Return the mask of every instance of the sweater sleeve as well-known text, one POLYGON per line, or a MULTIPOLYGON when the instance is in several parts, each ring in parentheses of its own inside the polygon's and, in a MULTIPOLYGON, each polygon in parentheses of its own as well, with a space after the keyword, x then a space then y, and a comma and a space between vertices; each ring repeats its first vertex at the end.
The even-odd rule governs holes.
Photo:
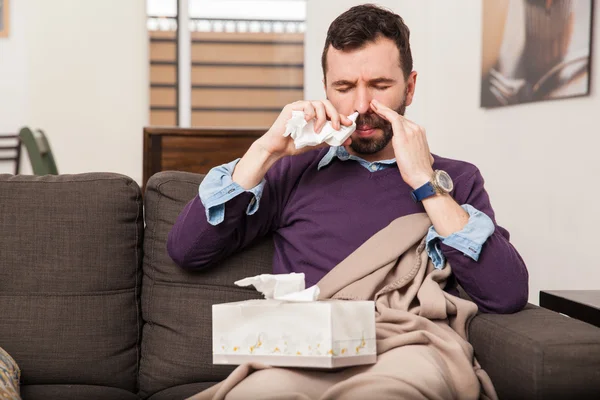
POLYGON ((440 247, 451 266, 456 279, 466 292, 479 307, 480 311, 488 313, 513 313, 519 311, 526 305, 528 298, 528 273, 525 263, 510 241, 510 236, 507 230, 497 225, 489 197, 484 187, 484 180, 478 169, 469 176, 465 177, 463 183, 459 180, 456 184, 454 198, 461 205, 468 204, 490 217, 494 224, 494 231, 483 245, 477 261, 461 251, 442 242, 440 247))
POLYGON ((257 239, 277 230, 282 210, 295 183, 305 168, 297 161, 292 161, 289 156, 274 164, 266 175, 262 185, 259 208, 254 207, 254 212, 248 212, 258 197, 251 191, 243 191, 230 198, 223 204, 224 208, 221 221, 217 224, 209 222, 208 213, 199 195, 195 196, 183 209, 168 235, 167 248, 169 254, 176 264, 185 269, 201 269, 215 264, 252 243, 257 239))

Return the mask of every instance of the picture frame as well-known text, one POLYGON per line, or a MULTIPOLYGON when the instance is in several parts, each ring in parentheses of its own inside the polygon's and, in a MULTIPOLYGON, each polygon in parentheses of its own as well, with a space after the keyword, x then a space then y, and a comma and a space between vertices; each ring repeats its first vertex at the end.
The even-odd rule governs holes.
POLYGON ((481 82, 481 108, 492 108, 544 101, 586 96, 590 95, 593 17, 594 0, 483 0, 481 82))
POLYGON ((9 14, 10 16, 9 7, 9 0, 0 0, 0 38, 5 38, 9 36, 9 14))

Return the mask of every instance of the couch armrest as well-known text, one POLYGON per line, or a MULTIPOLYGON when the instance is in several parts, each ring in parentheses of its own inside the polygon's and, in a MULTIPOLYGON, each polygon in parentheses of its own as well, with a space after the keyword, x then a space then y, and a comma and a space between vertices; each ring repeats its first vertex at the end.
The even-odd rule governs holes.
POLYGON ((522 311, 515 314, 504 315, 480 314, 474 318, 469 327, 469 340, 473 344, 476 356, 482 367, 490 376, 496 388, 500 399, 557 399, 562 398, 577 399, 600 398, 600 328, 588 324, 536 306, 529 305, 522 311))

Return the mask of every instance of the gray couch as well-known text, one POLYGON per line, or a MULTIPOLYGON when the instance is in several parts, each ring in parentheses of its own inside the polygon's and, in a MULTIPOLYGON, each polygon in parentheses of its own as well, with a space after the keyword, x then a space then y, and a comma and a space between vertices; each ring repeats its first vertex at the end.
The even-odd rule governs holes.
MULTIPOLYGON (((142 399, 163 400, 182 399, 210 386, 222 379, 231 371, 230 367, 211 365, 211 304, 259 297, 253 290, 234 287, 233 282, 241 277, 270 272, 272 244, 269 238, 231 257, 216 268, 197 273, 184 272, 170 260, 165 247, 167 235, 180 210, 196 193, 202 176, 181 172, 166 172, 155 175, 149 182, 144 197, 136 183, 125 176, 102 173, 40 177, 0 175, 0 345, 14 357, 22 369, 21 391, 24 399, 142 399)), ((530 306, 515 315, 478 315, 470 326, 470 338, 480 362, 490 375, 502 399, 600 398, 600 329, 540 308, 530 306)))

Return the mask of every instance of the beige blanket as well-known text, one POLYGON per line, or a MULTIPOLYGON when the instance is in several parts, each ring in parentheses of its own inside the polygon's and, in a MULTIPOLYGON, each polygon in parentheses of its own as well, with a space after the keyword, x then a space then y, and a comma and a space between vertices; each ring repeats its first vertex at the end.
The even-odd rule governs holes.
POLYGON ((378 359, 376 364, 328 372, 297 369, 275 368, 255 363, 241 365, 222 382, 190 398, 194 400, 209 399, 414 399, 458 399, 497 398, 492 382, 475 360, 472 346, 468 343, 467 326, 478 310, 476 304, 446 293, 443 289, 452 270, 448 264, 440 270, 434 268, 426 253, 424 238, 431 223, 426 214, 413 214, 396 220, 375 235, 325 276, 318 284, 323 299, 374 300, 376 305, 376 322, 378 359))

